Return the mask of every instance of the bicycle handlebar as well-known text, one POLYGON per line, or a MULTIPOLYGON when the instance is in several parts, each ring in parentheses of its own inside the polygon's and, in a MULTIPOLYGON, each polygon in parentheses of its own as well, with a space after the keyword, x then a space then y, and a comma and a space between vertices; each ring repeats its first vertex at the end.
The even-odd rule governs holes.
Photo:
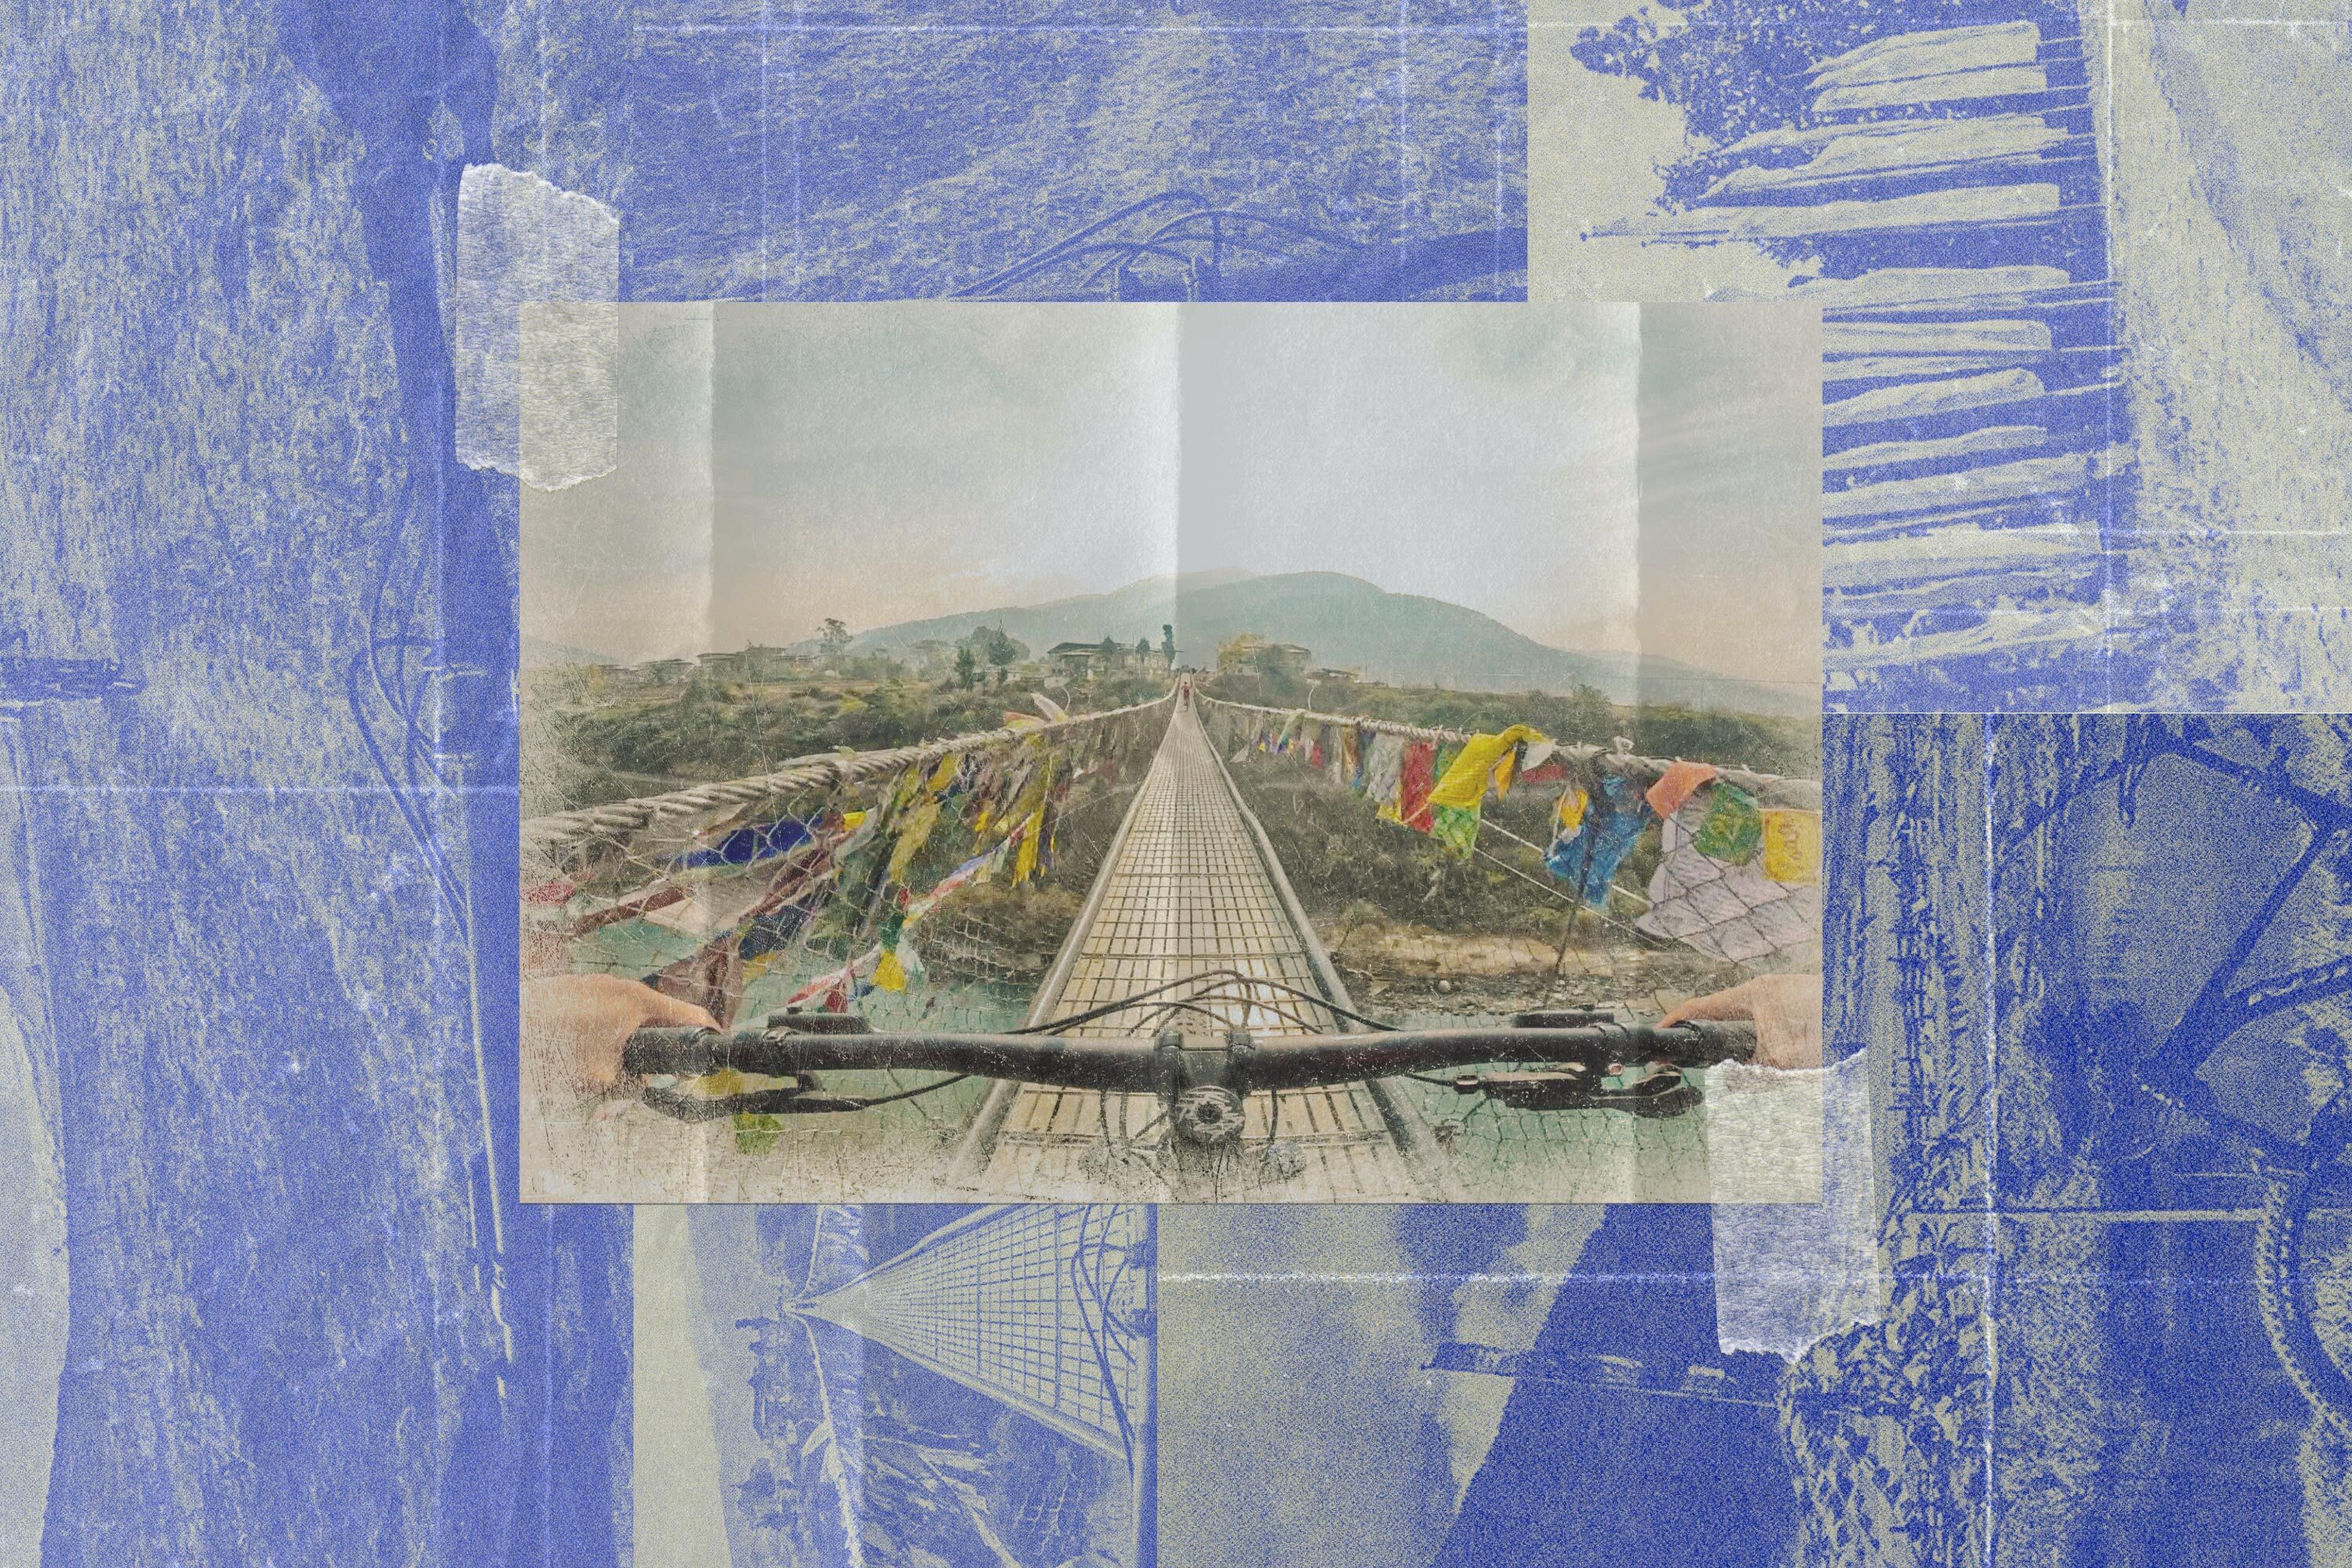
POLYGON ((1065 1036, 866 1031, 861 1021, 843 1015, 776 1015, 766 1027, 728 1034, 699 1028, 646 1028, 632 1034, 624 1050, 623 1069, 630 1074, 695 1077, 724 1070, 774 1078, 800 1078, 827 1070, 899 1069, 1003 1079, 1084 1090, 1156 1093, 1171 1099, 1192 1089, 1215 1088, 1238 1096, 1263 1090, 1294 1089, 1501 1062, 1544 1062, 1570 1068, 1596 1079, 1625 1064, 1647 1063, 1688 1069, 1754 1056, 1755 1032, 1748 1024, 1685 1023, 1667 1029, 1588 1014, 1529 1014, 1511 1026, 1256 1038, 1236 1029, 1211 1038, 1164 1029, 1150 1037, 1100 1038, 1065 1036))

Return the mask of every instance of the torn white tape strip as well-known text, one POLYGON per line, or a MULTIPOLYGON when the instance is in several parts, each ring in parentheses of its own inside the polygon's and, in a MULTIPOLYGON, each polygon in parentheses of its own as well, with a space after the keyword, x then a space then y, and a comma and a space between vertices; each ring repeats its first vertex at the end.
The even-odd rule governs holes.
POLYGON ((530 173, 485 163, 466 168, 459 187, 455 337, 457 455, 468 466, 508 473, 541 489, 561 489, 613 470, 617 461, 618 214, 604 203, 562 189, 530 173))
POLYGON ((1854 1323, 1880 1321, 1879 1234, 1867 1053, 1858 1053, 1826 1069, 1787 1073, 1728 1063, 1710 1073, 1749 1081, 1711 1084, 1708 1098, 1708 1156, 1718 1200, 1712 1211, 1718 1346, 1723 1351, 1768 1351, 1793 1362, 1821 1340, 1854 1323), (1740 1163, 1801 1163, 1803 1152, 1786 1146, 1793 1136, 1820 1140, 1819 1202, 1740 1202, 1763 1186, 1761 1181, 1726 1185, 1725 1155, 1740 1163), (1769 1116, 1788 1136, 1733 1137, 1718 1110, 1743 1099, 1749 1103, 1730 1114, 1756 1131, 1769 1116))

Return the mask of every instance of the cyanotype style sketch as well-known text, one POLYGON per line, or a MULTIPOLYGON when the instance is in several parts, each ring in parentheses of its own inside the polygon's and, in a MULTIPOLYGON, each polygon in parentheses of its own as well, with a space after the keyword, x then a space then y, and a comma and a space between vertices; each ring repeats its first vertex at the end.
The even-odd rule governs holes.
MULTIPOLYGON (((882 309, 718 310, 706 429, 528 508, 525 675, 527 1080, 533 1194, 573 1199, 1024 1197, 1044 1199, 1810 1198, 1817 1189, 1818 1088, 1809 1082, 1820 923, 1812 545, 1813 317, 1778 307, 1712 312, 1448 304, 1408 309, 882 309), (698 463, 700 489, 654 477, 698 463)), ((646 321, 645 392, 623 397, 667 395, 677 321, 646 321)))
MULTIPOLYGON (((1919 711, 2352 710, 2341 533, 2352 475, 2342 193, 2352 184, 2342 0, 1539 0, 1521 5, 1132 0, 953 7, 92 0, 16 8, 0 75, 0 1564, 2342 1563, 2352 1552, 2339 1104, 2344 723, 1919 711), (1032 868, 961 890, 1039 915, 992 949, 945 942, 951 897, 833 951, 834 975, 878 1028, 954 984, 999 1037, 1059 953, 1170 737, 1165 777, 1205 756, 1293 934, 1346 988, 1294 987, 1424 1035, 1489 1016, 1630 1000, 1652 1025, 1771 927, 1707 841, 1817 807, 1824 1005, 1815 1203, 1634 1203, 1716 1195, 1783 1145, 1708 1131, 1698 1169, 1692 1118, 1516 1108, 1557 1060, 1434 1071, 1395 1101, 1420 1113, 1444 1167, 1482 1205, 1172 1207, 1156 1275, 1143 1198, 1058 1209, 640 1210, 529 1197, 517 974, 579 942, 557 841, 522 820, 607 813, 589 838, 682 835, 633 985, 648 973, 728 1002, 724 965, 680 966, 795 852, 892 851, 924 811, 876 755, 978 738, 1055 759, 1032 868), (618 750, 549 767, 552 709, 589 721, 618 705, 601 661, 780 654, 822 624, 766 629, 710 618, 761 576, 688 529, 658 548, 600 534, 595 507, 719 499, 726 304, 929 300, 996 331, 997 311, 1283 301, 1253 319, 1272 394, 1182 408, 1185 448, 1328 406, 1279 363, 1323 300, 1512 311, 1478 353, 1501 365, 1548 302, 1715 301, 1638 318, 1641 530, 1567 566, 1421 583, 1377 563, 1172 547, 1123 574, 1089 552, 1139 530, 1109 506, 1064 516, 1059 585, 929 564, 904 538, 803 566, 972 590, 845 617, 851 638, 978 612, 939 641, 977 728, 813 738, 832 770, 714 836, 721 796, 639 818, 631 805, 754 775, 618 750), (1594 675, 1613 719, 1587 731, 1524 697, 1551 666, 1475 686, 1496 648, 1250 625, 1266 581, 1328 572, 1475 613, 1549 649, 1643 659, 1594 675), (1066 1387, 1120 1390, 1109 1427, 909 1327, 1011 1277, 994 1263, 938 1283, 1001 1233, 1008 1258, 1086 1263, 986 1299, 960 1323, 1001 1331, 1052 1309, 1066 1387), (525 626, 547 554, 524 531, 559 514, 582 568, 626 566, 645 620, 722 634, 626 649, 525 626), (1468 858, 1383 819, 1407 801, 1403 750, 1518 739, 1510 791, 1479 801, 1468 858), (1591 889, 1609 779, 1638 759, 1729 762, 1674 859, 1662 830, 1591 889), (1808 319, 1802 438, 1696 419, 1652 454, 1677 382, 1789 392, 1791 342, 1752 302, 1808 319), (1645 707, 1726 719, 1717 676, 1803 625, 1804 660, 1747 686, 1790 698, 1730 748, 1642 723, 1645 707), (1761 549, 1651 552, 1685 517, 1728 515, 1744 485, 1816 548, 1768 576, 1761 549), (1578 1191, 1610 1206, 1523 1206, 1546 1118, 1606 1118, 1578 1191), (1545 935, 1456 924, 1488 873, 1517 900, 1599 894, 1545 935), (1013 616, 1166 577, 1104 648, 1108 625, 1023 628, 1013 616), (1607 637, 1525 618, 1559 587, 1629 607, 1607 637), (1590 763, 1566 876, 1546 863, 1570 783, 1521 776, 1590 763), (1817 757, 1784 756, 1778 727, 1822 702, 1817 757), (1423 873, 1409 908, 1347 846, 1423 873), (1811 804, 1767 799, 1739 781, 1820 778, 1811 804), (1148 681, 1118 720, 1072 693, 1148 681)), ((644 1100, 581 1128, 679 1193, 759 1196, 808 1121, 930 1129, 931 1097, 803 1115, 881 1090, 681 1080, 719 1114, 683 1123, 644 1100)), ((1318 500, 1248 470, 1213 483, 1179 456, 1169 515, 1139 531, 1181 538, 1186 499, 1318 500)), ((1314 1150, 1244 1116, 1254 1180, 1314 1150)), ((1416 536, 1414 571, 1476 563, 1458 526, 1416 536)), ((943 791, 908 871, 976 826, 943 791)), ((943 384, 940 431, 967 434, 996 393, 943 384)), ((1098 394, 1094 384, 1033 383, 1037 407, 1098 394)))
POLYGON ((1013 1563, 1136 1568, 1153 1561, 1154 1211, 1148 1207, 841 1208, 719 1205, 641 1211, 637 1221, 634 1524, 635 1564, 901 1563, 980 1568, 1013 1563))
POLYGON ((1828 1184, 1854 1184, 1869 1249, 1833 1246, 1767 1287, 1782 1291, 1843 1271, 1848 1285, 1790 1333, 1760 1321, 1736 1238, 1744 1211, 1649 1206, 1457 1211, 1171 1210, 1164 1223, 1160 1374, 1163 1555, 1168 1563, 1272 1561, 1431 1563, 1896 1563, 2032 1562, 2317 1563, 2339 1561, 2348 1536, 2344 1108, 2352 721, 2109 717, 1831 719, 1824 763, 1831 831, 1827 1054, 1872 1107, 1875 1134, 1846 1156, 1832 1132, 1828 1184), (1240 1516, 1217 1505, 1243 1472, 1280 1461, 1296 1506, 1240 1516))
POLYGON ((2341 536, 2352 455, 2352 394, 2339 321, 2347 299, 2341 193, 2352 166, 2343 105, 2352 98, 2343 7, 2139 0, 1759 4, 1539 0, 1530 22, 1535 298, 1795 298, 1823 309, 1826 701, 1842 710, 2040 710, 2110 707, 2326 710, 2352 705, 2341 536))
MULTIPOLYGON (((0 169, 7 354, 0 356, 0 689, 25 831, 0 879, 24 897, 27 939, 0 960, 26 1061, 7 1078, 51 1087, 8 1150, 7 1181, 37 1234, 3 1292, 11 1439, 0 1518, 50 1562, 627 1563, 628 1214, 522 1207, 517 1165, 516 554, 523 485, 509 437, 517 301, 950 295, 1119 209, 1167 191, 1343 236, 1371 266, 1328 285, 1363 298, 1465 285, 1381 264, 1381 248, 1484 233, 1500 293, 1525 226, 1520 14, 1403 15, 1392 5, 1129 6, 1084 16, 1017 5, 946 19, 936 6, 545 5, 71 3, 12 16, 0 169), (520 280, 501 205, 548 211, 522 247, 552 269, 520 280)), ((554 457, 593 469, 594 441, 554 457)))

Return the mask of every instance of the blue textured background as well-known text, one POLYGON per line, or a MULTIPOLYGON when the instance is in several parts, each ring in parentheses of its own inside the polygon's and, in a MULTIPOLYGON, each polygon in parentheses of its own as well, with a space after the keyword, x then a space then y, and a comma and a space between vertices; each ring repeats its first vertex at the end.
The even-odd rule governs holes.
POLYGON ((456 190, 466 164, 503 161, 620 210, 623 298, 877 298, 945 293, 1129 201, 1172 189, 1316 225, 1391 260, 1330 283, 1336 292, 1409 284, 1390 247, 1474 233, 1505 270, 1524 236, 1522 29, 1517 9, 1345 5, 786 7, 197 2, 14 7, 0 87, 0 209, 7 214, 0 558, 9 653, 118 660, 139 692, 17 710, 37 932, 6 973, 58 1093, 71 1276, 70 1328, 43 1551, 49 1563, 593 1563, 627 1560, 628 1215, 515 1204, 515 484, 455 462, 450 323, 456 190))
MULTIPOLYGON (((1310 225, 1361 248, 1368 265, 1289 279, 1289 291, 1412 286, 1412 246, 1472 235, 1503 272, 1526 217, 1521 17, 1486 7, 1222 5, 845 10, 457 5, 15 6, 0 82, 6 256, 0 362, 0 656, 116 659, 142 689, 8 714, 31 830, 5 870, 32 892, 33 941, 0 969, 58 1113, 72 1290, 42 1557, 50 1563, 618 1563, 628 1557, 628 1215, 514 1203, 514 483, 455 462, 449 316, 457 183, 467 163, 507 163, 619 210, 623 298, 882 298, 949 292, 1121 205, 1171 189, 1310 225)), ((1597 1490, 1558 1463, 1571 1414, 1523 1389, 1445 1546, 1448 1562, 1504 1562, 1665 1515, 1650 1542, 1706 1542, 1736 1561, 2296 1562, 2345 1545, 2346 1453, 2285 1379, 2254 1310, 2243 1126, 2162 1121, 2127 1089, 2139 1027, 2100 987, 2165 981, 2179 961, 2153 910, 2215 920, 2263 861, 2226 851, 2291 826, 2217 797, 2179 806, 2178 865, 2079 904, 2103 840, 2011 841, 2042 788, 2153 721, 1838 719, 1829 730, 1831 1040, 1878 1061, 1893 1304, 1785 1376, 1780 1434, 1652 1425, 1641 1437, 1664 1457, 1702 1440, 1755 1463, 1754 1506, 1734 1515, 1704 1474, 1597 1490), (2141 909, 2153 947, 2093 941, 2083 910, 2141 909)), ((1554 1333, 1683 1354, 1709 1337, 1697 1215, 1612 1215, 1554 1333)), ((2326 696, 2325 638, 2302 664, 2182 658, 2158 684, 2186 701, 2326 696)), ((1921 696, 1990 705, 2033 676, 2033 702, 2134 695, 2096 648, 2080 665, 1921 677, 1921 696)), ((2167 658, 2241 616, 2188 554, 2162 562, 2145 604, 2167 658)), ((1496 1249, 1468 1217, 1423 1238, 1430 1268, 1474 1267, 1496 1249)), ((2204 467, 2216 495, 2251 475, 2204 467)))

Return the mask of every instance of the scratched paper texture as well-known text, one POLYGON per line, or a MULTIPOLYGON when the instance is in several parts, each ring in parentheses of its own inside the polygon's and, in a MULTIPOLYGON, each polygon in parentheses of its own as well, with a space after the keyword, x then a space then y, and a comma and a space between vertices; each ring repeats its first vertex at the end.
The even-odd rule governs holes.
MULTIPOLYGON (((25 1227, 8 1241, 5 1542, 12 1562, 590 1563, 630 1559, 631 1239, 625 1211, 523 1209, 514 1160, 517 482, 533 458, 511 360, 533 329, 475 316, 521 271, 561 310, 611 300, 908 296, 966 289, 1139 202, 1130 240, 1180 219, 1159 289, 1195 269, 1237 296, 1517 295, 1524 264, 1521 32, 1516 12, 1401 17, 1392 7, 1328 7, 1268 26, 1216 13, 962 17, 904 8, 782 17, 771 7, 326 6, 26 7, 11 16, 0 192, 5 220, 5 665, 8 773, 7 1173, 25 1227), (467 272, 467 172, 514 225, 494 272, 467 272), (1244 268, 1229 224, 1259 230, 1244 268)), ((1061 251, 1030 291, 1113 292, 1061 251)), ((595 441, 551 454, 543 480, 597 470, 595 441)), ((563 335, 593 372, 595 331, 563 335)))
POLYGON ((1163 1554, 1168 1562, 1360 1561, 1396 1539, 1396 1561, 1769 1563, 2336 1563, 2347 1546, 2343 1185, 2347 809, 2344 719, 1845 717, 1830 721, 1829 785, 1853 808, 1832 816, 1829 1049, 1870 1084, 1878 1263, 1849 1321, 1794 1354, 1761 1355, 1732 1333, 1721 1243, 1727 1209, 1471 1210, 1433 1226, 1423 1210, 1328 1215, 1183 1210, 1167 1222, 1160 1376, 1163 1554), (1223 1505, 1243 1476, 1281 1468, 1298 1506, 1237 1511, 1223 1505))
POLYGON ((2347 704, 2342 532, 2352 432, 2345 345, 2347 38, 2342 5, 2237 5, 2189 0, 1759 5, 1738 0, 1635 6, 1599 0, 1542 0, 1529 18, 1531 285, 1534 297, 1809 299, 1824 309, 1825 700, 1843 710, 2172 709, 2326 711, 2347 704))
POLYGON ((1361 1028, 1498 1029, 1539 1005, 1622 1006, 1644 1020, 1756 973, 1811 973, 1819 953, 1818 803, 1818 313, 1782 304, 1660 306, 1438 304, 761 304, 620 307, 616 465, 523 498, 525 971, 535 996, 593 975, 643 978, 736 1033, 729 1062, 640 1067, 643 1085, 570 1077, 526 1023, 524 1192, 551 1201, 1607 1199, 1807 1204, 1819 1194, 1823 1086, 1811 1068, 1722 1066, 1710 1076, 1550 1104, 1464 1070, 1526 1058, 1507 1037, 1423 1068, 1272 1079, 1323 1037, 1361 1028), (1192 1082, 1143 1077, 1160 1028, 1177 1029, 1192 1082), (875 1037, 825 1046, 797 1040, 802 1016, 875 1037), (1644 743, 1705 759, 1676 789, 1644 743), (961 1065, 978 1049, 1038 1056, 1008 1072, 961 1065), (1248 1032, 1235 1058, 1203 1022, 1248 1032), (1432 808, 1402 795, 1411 757, 1432 808), (835 1056, 779 1068, 782 1050, 835 1056))
MULTIPOLYGON (((2345 708, 2342 5, 1864 5, 1655 16, 1710 31, 1685 91, 1580 60, 1577 34, 1633 12, 1618 0, 1458 14, 1336 6, 1262 27, 1240 6, 998 16, 430 4, 347 7, 19 7, 1 89, 5 282, 0 861, 0 1152, 9 1182, 0 1542, 7 1563, 704 1563, 731 1552, 717 1415, 696 1408, 682 1356, 740 1352, 684 1294, 702 1237, 617 1212, 514 1202, 515 481, 458 463, 457 260, 464 170, 501 166, 617 214, 619 299, 879 299, 957 292, 1248 298, 1767 296, 1815 262, 1809 241, 1653 246, 1584 231, 1655 219, 1703 99, 1705 142, 1806 130, 1814 64, 1919 28, 2001 27, 1948 71, 1999 88, 1961 159, 1894 160, 1876 195, 1928 198, 1829 282, 1879 269, 2017 269, 1921 318, 1992 331, 1934 350, 1997 364, 1860 382, 1822 465, 1835 490, 2020 463, 1990 517, 1924 522, 1916 491, 1855 496, 1830 528, 1831 704, 1846 709, 2345 708), (1080 230, 1112 216, 1131 269, 1103 268, 1080 230), (2059 196, 1982 195, 1935 228, 1948 190, 2055 184, 2059 196), (1905 388, 1994 376, 1942 412, 1905 388), (1914 540, 1971 526, 1963 571, 1914 540)), ((1171 1228, 1164 1552, 1189 1562, 2335 1563, 2347 1549, 2340 1194, 2334 1191, 2342 725, 1927 716, 1832 721, 1827 951, 1831 1055, 1870 1067, 1881 1298, 1792 1363, 1725 1342, 1718 1215, 1654 1207, 1205 1215, 1171 1228)), ((1911 324, 1882 296, 1820 295, 1858 329, 1911 324)))

